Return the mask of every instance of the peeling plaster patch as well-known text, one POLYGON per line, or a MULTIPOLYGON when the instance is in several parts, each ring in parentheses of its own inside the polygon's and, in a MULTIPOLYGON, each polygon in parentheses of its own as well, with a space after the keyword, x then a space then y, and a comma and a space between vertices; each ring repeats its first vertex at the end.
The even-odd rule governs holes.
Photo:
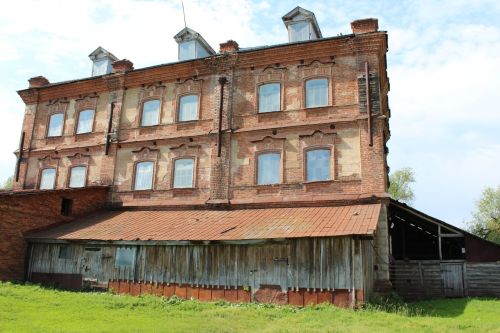
POLYGON ((294 168, 299 168, 301 167, 299 158, 300 156, 299 148, 300 144, 299 136, 298 134, 295 134, 291 135, 287 135, 286 138, 286 165, 287 169, 294 168))
POLYGON ((360 165, 361 161, 360 156, 360 136, 359 129, 347 129, 345 130, 340 130, 337 132, 339 137, 341 140, 337 147, 338 154, 339 172, 339 177, 355 176, 360 177, 360 165))
POLYGON ((249 164, 249 158, 247 157, 242 158, 238 158, 239 150, 239 144, 238 140, 231 140, 231 174, 234 175, 238 170, 240 166, 250 165, 249 164))

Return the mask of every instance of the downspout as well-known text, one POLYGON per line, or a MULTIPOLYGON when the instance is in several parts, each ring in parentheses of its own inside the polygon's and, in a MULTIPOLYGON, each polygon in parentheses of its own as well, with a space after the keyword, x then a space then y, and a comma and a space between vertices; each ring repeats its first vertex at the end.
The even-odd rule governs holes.
POLYGON ((25 136, 25 131, 23 131, 21 135, 19 146, 19 153, 18 158, 16 163, 15 174, 15 182, 17 182, 19 181, 19 177, 20 167, 23 156, 23 151, 25 136))
POLYGON ((113 113, 115 105, 115 102, 111 102, 111 106, 109 118, 108 123, 108 127, 106 136, 105 149, 105 154, 106 156, 109 155, 109 151, 111 136, 112 125, 113 113))
POLYGON ((222 119, 223 107, 224 91, 224 87, 227 82, 227 78, 225 77, 221 77, 219 78, 220 90, 220 101, 219 105, 218 124, 218 129, 217 142, 218 148, 217 153, 217 157, 221 157, 222 143, 222 119))
POLYGON ((371 105, 370 96, 369 75, 369 70, 368 63, 366 60, 365 65, 365 79, 366 99, 366 103, 368 119, 368 128, 369 142, 369 146, 373 146, 373 127, 372 120, 371 105))

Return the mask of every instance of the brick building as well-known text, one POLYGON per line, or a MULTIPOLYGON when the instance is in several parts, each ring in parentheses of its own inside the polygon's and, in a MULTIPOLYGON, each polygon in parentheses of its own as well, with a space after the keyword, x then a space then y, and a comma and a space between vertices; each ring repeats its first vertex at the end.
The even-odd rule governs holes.
MULTIPOLYGON (((222 42, 218 53, 195 31, 186 27, 175 36, 179 51, 179 61, 135 70, 132 63, 98 47, 90 56, 93 63, 92 77, 53 84, 41 76, 29 79, 29 88, 18 92, 26 105, 14 189, 19 193, 51 194, 66 205, 78 203, 78 191, 107 191, 106 199, 90 207, 101 208, 92 214, 74 214, 75 221, 54 217, 55 226, 46 228, 50 223, 28 224, 34 231, 22 234, 28 245, 24 275, 26 279, 78 289, 84 286, 109 286, 117 291, 135 294, 147 292, 205 299, 250 300, 297 304, 326 301, 348 306, 390 289, 389 262, 387 143, 389 136, 388 80, 386 68, 387 33, 379 30, 376 18, 351 22, 352 34, 324 38, 312 12, 298 7, 282 17, 289 34, 289 44, 241 49, 235 41, 222 42)), ((6 278, 23 278, 17 273, 6 278)))

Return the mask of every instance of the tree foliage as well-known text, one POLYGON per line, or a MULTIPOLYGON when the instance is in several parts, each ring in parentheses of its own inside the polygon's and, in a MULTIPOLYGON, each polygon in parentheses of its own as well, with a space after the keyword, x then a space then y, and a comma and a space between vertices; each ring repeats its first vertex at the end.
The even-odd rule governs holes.
POLYGON ((13 176, 10 176, 10 177, 6 179, 3 183, 2 185, 1 183, 0 189, 7 190, 8 190, 12 189, 13 185, 13 176))
POLYGON ((414 192, 412 186, 413 183, 415 183, 415 178, 413 168, 406 167, 395 171, 389 176, 390 183, 389 192, 390 196, 394 199, 411 205, 415 198, 414 192))
POLYGON ((476 201, 476 211, 472 213, 473 219, 468 223, 469 229, 472 233, 477 235, 483 238, 500 244, 500 186, 497 186, 497 188, 487 187, 482 191, 480 199, 476 201))

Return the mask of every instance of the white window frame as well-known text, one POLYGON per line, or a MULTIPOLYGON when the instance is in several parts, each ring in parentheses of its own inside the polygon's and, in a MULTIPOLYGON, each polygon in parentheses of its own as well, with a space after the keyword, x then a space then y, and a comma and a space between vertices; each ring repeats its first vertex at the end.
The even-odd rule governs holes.
POLYGON ((133 190, 136 191, 143 191, 152 190, 154 185, 155 169, 155 162, 153 161, 148 160, 146 161, 139 161, 135 163, 134 170, 134 177, 133 190), (144 187, 138 188, 138 169, 141 164, 147 164, 151 164, 152 168, 150 178, 150 183, 149 187, 144 187))
POLYGON ((199 94, 188 94, 184 95, 181 95, 178 100, 178 107, 177 118, 178 122, 183 122, 194 121, 198 120, 199 116, 200 98, 199 94), (196 97, 196 107, 194 117, 189 119, 184 119, 183 114, 183 106, 182 101, 187 98, 191 98, 189 97, 196 97))
POLYGON ((81 188, 86 186, 87 172, 87 166, 83 165, 75 165, 77 166, 72 166, 70 169, 69 181, 68 182, 68 187, 73 188, 81 188), (83 178, 83 182, 81 186, 76 186, 72 185, 73 179, 73 173, 76 168, 83 168, 84 170, 83 178))
POLYGON ((44 190, 50 190, 55 189, 56 182, 57 178, 57 168, 55 167, 46 167, 48 168, 43 168, 40 172, 40 178, 39 185, 39 189, 44 190), (54 172, 54 178, 51 187, 49 187, 43 186, 42 188, 43 183, 44 179, 44 172, 47 170, 53 170, 54 172))
POLYGON ((196 160, 192 157, 182 157, 174 159, 173 164, 172 186, 172 187, 177 189, 182 188, 194 188, 195 180, 196 160), (179 179, 176 177, 177 175, 178 168, 177 163, 181 161, 186 161, 184 160, 189 160, 192 162, 191 183, 188 187, 188 185, 181 184, 177 184, 178 181, 175 180, 179 179))
POLYGON ((49 120, 47 126, 47 137, 58 137, 62 136, 64 130, 64 126, 65 118, 64 113, 60 112, 56 112, 58 113, 54 113, 49 116, 49 120), (60 116, 62 117, 60 130, 59 131, 58 133, 50 133, 54 130, 50 130, 53 125, 52 120, 54 116, 60 116))
MULTIPOLYGON (((258 113, 264 113, 277 112, 281 111, 282 107, 282 98, 281 94, 282 94, 281 88, 282 86, 281 82, 269 82, 261 84, 258 87, 258 113), (274 107, 273 103, 267 104, 263 104, 265 100, 264 97, 265 96, 262 92, 262 90, 266 88, 265 87, 275 86, 277 85, 278 87, 278 97, 277 95, 278 103, 278 107, 276 108, 274 107)), ((270 99, 270 98, 266 96, 266 99, 270 99)))
POLYGON ((330 96, 329 87, 329 82, 328 78, 324 77, 315 77, 313 78, 307 79, 304 84, 305 98, 305 104, 306 108, 309 108, 324 107, 329 105, 329 94, 330 96), (326 85, 325 90, 326 94, 325 103, 323 104, 319 103, 315 104, 313 104, 313 99, 312 101, 309 97, 309 92, 308 85, 310 83, 314 81, 326 81, 326 85))
POLYGON ((314 147, 305 150, 305 181, 308 182, 312 182, 329 181, 333 179, 332 172, 332 149, 329 147, 314 147), (318 151, 324 151, 328 152, 328 169, 329 177, 325 179, 311 179, 312 175, 311 174, 311 169, 309 165, 310 160, 309 153, 313 153, 318 151))
POLYGON ((80 134, 91 133, 93 130, 93 126, 95 114, 95 110, 93 109, 85 109, 78 112, 78 121, 77 125, 76 134, 80 134), (90 121, 90 129, 85 131, 81 129, 81 114, 85 112, 92 112, 92 116, 90 121))
POLYGON ((157 98, 153 99, 143 100, 142 106, 140 124, 141 127, 146 127, 159 125, 160 121, 162 104, 160 99, 157 98), (145 108, 148 103, 152 103, 153 102, 157 102, 158 104, 158 109, 155 111, 157 112, 155 121, 151 123, 145 123, 145 108))

